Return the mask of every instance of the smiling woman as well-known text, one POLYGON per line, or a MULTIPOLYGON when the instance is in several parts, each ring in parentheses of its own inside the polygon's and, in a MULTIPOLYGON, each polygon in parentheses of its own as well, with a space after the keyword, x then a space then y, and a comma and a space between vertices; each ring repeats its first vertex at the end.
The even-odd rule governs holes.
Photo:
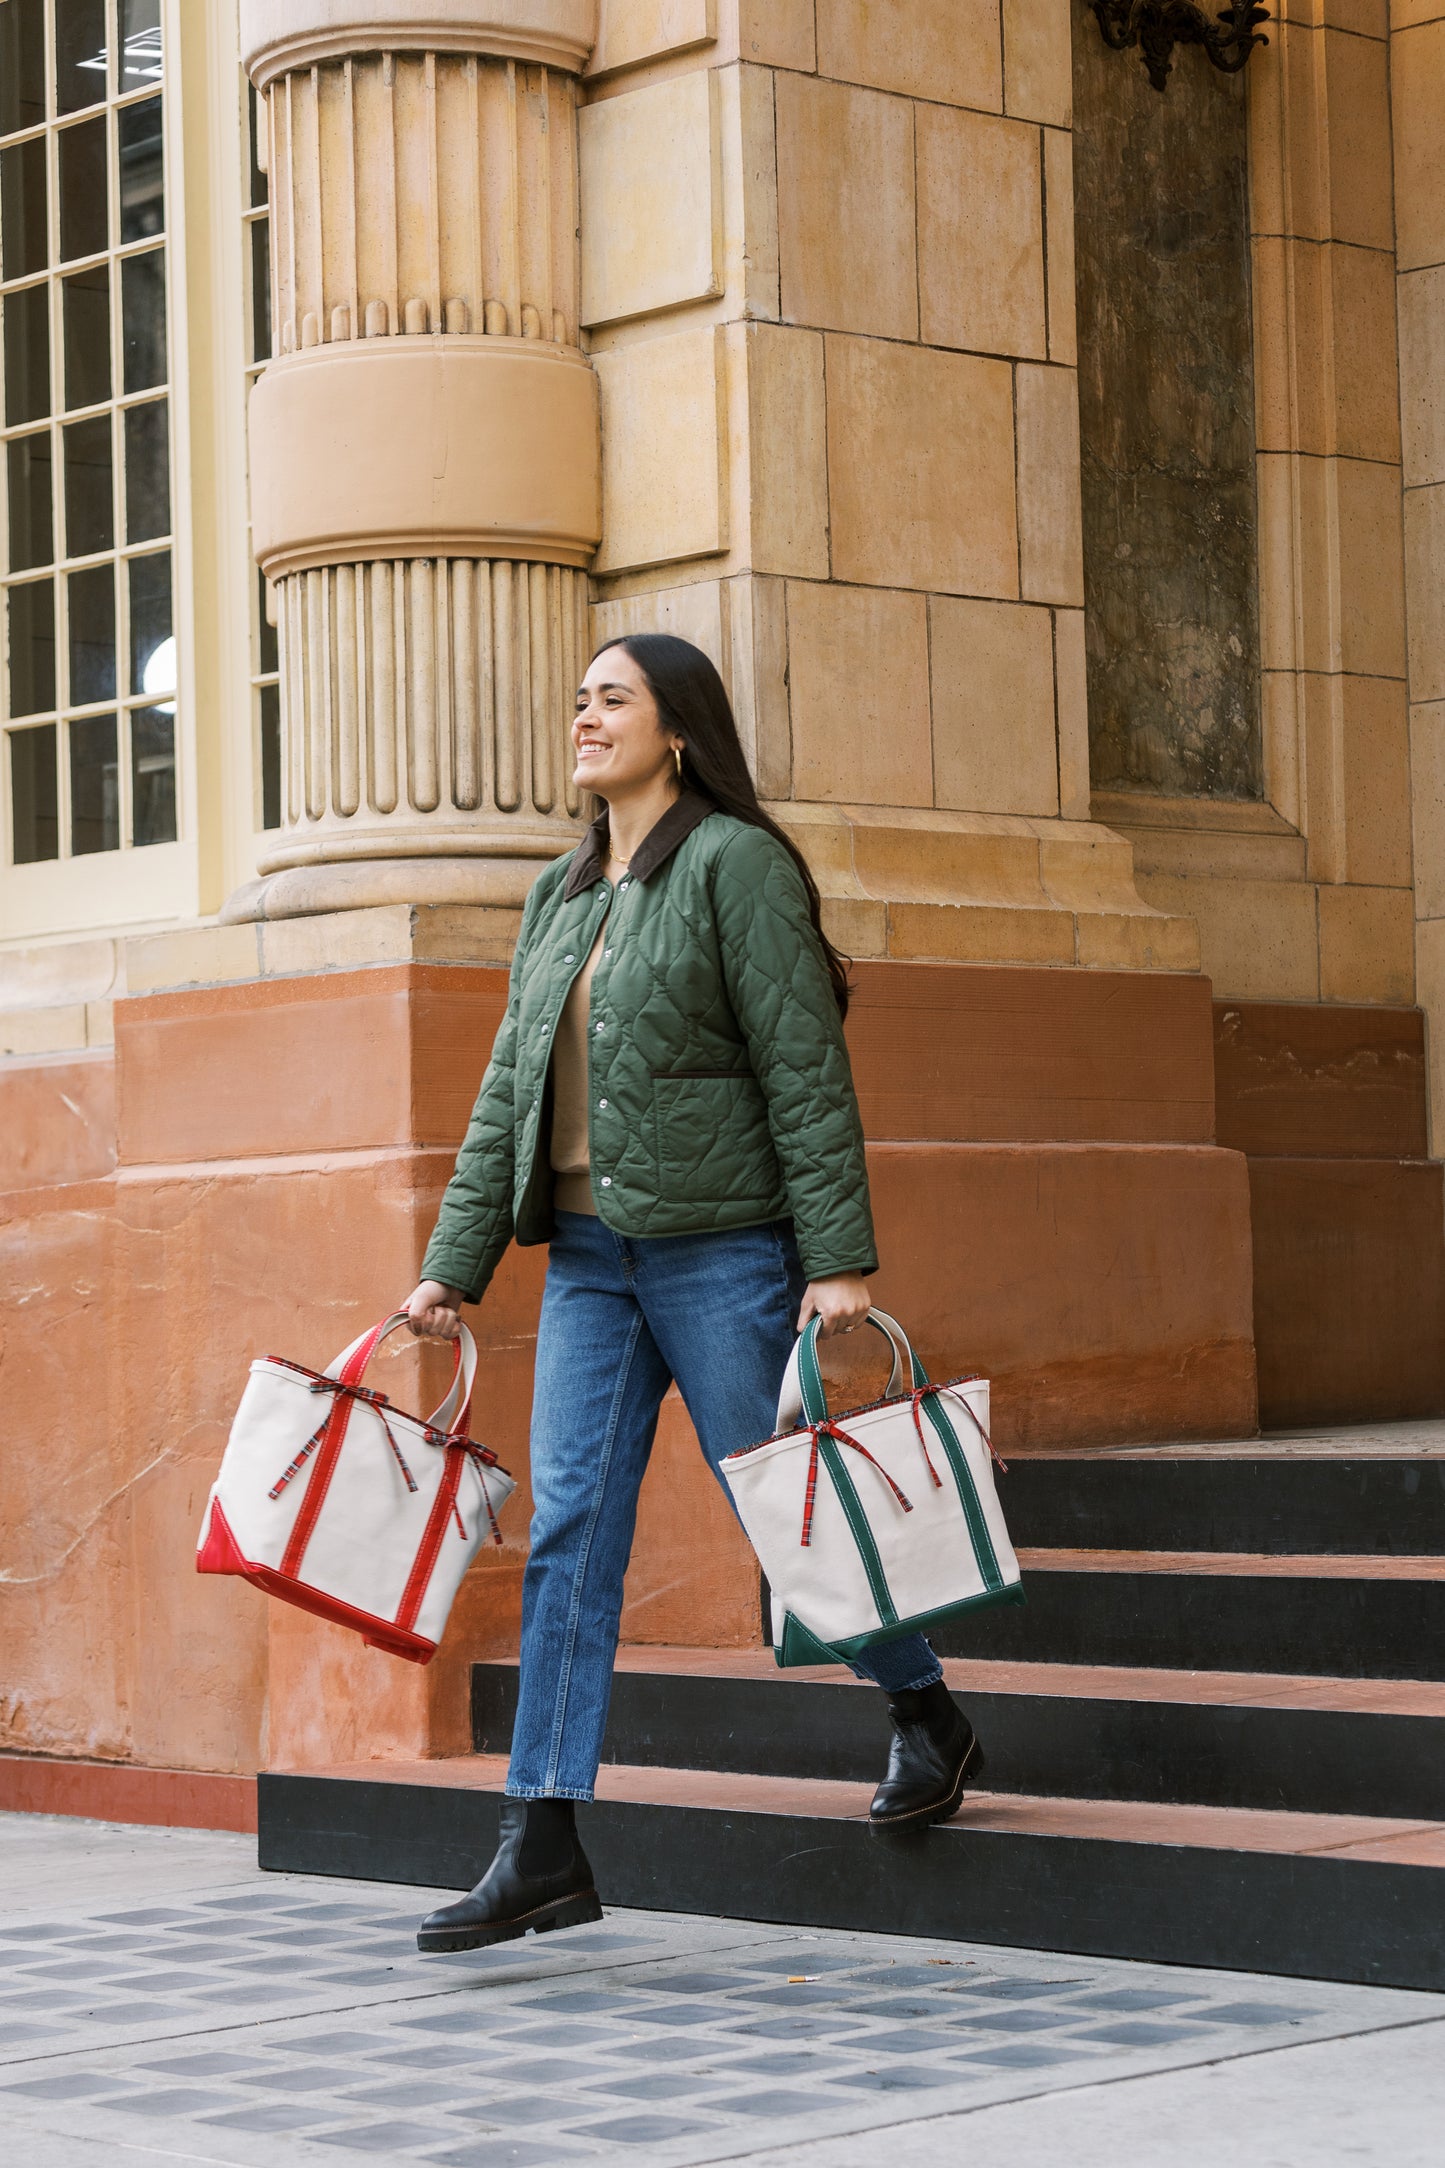
MULTIPOLYGON (((793 1337, 816 1314, 824 1334, 852 1330, 869 1312, 868 1274, 877 1266, 861 1128, 843 1033, 847 968, 821 932, 818 893, 798 852, 759 806, 721 679, 705 654, 668 634, 620 639, 592 659, 572 723, 576 783, 601 807, 581 846, 540 877, 528 899, 512 972, 509 1004, 408 1313, 416 1333, 455 1337, 462 1303, 480 1300, 510 1240, 551 1245, 537 1350, 530 1461, 535 1508, 524 1587, 520 1687, 499 1854, 472 1894, 422 1923, 422 1949, 460 1950, 601 1916, 591 1870, 575 1834, 575 1802, 593 1797, 639 1491, 664 1393, 676 1381, 710 1465, 769 1435, 793 1337)), ((887 1689, 895 1743, 873 1816, 887 1826, 947 1818, 982 1758, 925 1638, 913 1633, 872 1650, 853 1667, 887 1689)))

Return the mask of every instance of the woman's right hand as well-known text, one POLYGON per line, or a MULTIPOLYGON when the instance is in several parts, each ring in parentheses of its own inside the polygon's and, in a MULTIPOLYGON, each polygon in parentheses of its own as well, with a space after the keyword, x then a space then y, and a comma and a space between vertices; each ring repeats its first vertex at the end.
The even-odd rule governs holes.
POLYGON ((416 1336, 456 1340, 460 1331, 459 1309, 465 1297, 463 1291, 429 1280, 424 1280, 415 1289, 405 1306, 410 1330, 416 1336))

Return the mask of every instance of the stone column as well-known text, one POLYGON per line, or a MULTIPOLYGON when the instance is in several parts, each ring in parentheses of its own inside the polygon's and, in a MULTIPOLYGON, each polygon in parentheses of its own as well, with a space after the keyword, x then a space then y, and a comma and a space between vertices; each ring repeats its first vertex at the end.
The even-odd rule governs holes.
POLYGON ((575 841, 578 802, 569 780, 567 725, 587 642, 586 568, 600 535, 600 455, 596 379, 579 346, 576 144, 577 77, 596 38, 596 0, 242 0, 243 59, 267 111, 276 356, 255 387, 250 414, 253 539, 275 599, 282 664, 283 825, 260 865, 263 878, 230 901, 229 919, 277 918, 394 902, 518 905, 540 866, 575 841))

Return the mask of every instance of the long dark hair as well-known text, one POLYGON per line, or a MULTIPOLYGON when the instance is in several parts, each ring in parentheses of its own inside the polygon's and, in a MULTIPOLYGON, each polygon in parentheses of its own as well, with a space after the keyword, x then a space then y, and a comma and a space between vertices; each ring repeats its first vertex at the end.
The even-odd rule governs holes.
POLYGON ((742 748, 728 695, 717 669, 705 652, 686 640, 666 633, 631 633, 604 642, 592 657, 617 647, 635 662, 656 702, 663 731, 683 740, 682 777, 685 784, 707 796, 724 812, 773 836, 787 851, 797 866, 806 893, 811 921, 819 941, 841 1015, 847 1015, 850 991, 847 960, 831 943, 822 928, 819 888, 796 843, 762 808, 742 748))

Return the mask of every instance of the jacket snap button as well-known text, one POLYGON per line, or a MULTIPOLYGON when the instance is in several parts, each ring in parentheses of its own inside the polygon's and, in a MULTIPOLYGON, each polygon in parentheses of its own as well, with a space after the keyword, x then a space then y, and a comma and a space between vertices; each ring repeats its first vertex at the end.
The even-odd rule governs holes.
POLYGON ((600 1035, 605 1029, 605 1024, 599 1021, 595 1027, 595 1032, 600 1035))
POLYGON ((601 1177, 601 1187, 612 1187, 612 1178, 608 1177, 601 1177))
POLYGON ((598 1104, 600 1110, 606 1110, 609 1105, 609 1101, 605 1098, 599 1100, 598 1104))
POLYGON ((569 953, 564 956, 563 962, 569 965, 575 962, 575 953, 569 953))
POLYGON ((613 954, 613 949, 607 946, 604 950, 604 956, 607 958, 611 958, 613 954))

